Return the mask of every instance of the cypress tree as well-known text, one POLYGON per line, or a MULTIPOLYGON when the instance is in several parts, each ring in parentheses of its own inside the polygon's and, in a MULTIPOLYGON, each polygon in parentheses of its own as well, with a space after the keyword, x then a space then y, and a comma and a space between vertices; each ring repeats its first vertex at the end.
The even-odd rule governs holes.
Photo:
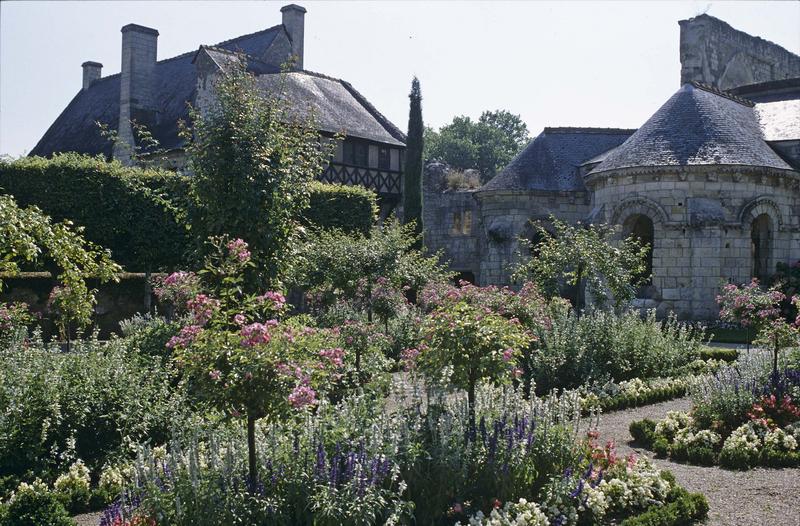
POLYGON ((409 95, 410 101, 410 107, 405 160, 404 188, 403 193, 404 222, 416 221, 416 233, 422 233, 422 185, 423 163, 423 126, 420 84, 415 76, 412 81, 412 87, 409 95))

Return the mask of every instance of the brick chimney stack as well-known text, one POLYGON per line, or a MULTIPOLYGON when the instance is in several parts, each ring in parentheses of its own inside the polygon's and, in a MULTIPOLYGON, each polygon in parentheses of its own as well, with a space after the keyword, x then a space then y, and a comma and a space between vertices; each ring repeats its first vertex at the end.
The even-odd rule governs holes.
POLYGON ((96 80, 101 78, 102 64, 97 62, 87 61, 82 64, 83 74, 83 82, 82 89, 84 90, 88 89, 92 82, 96 80))
POLYGON ((128 164, 135 147, 135 141, 131 121, 150 127, 156 123, 155 68, 157 57, 157 39, 159 34, 157 30, 134 24, 128 24, 122 28, 122 60, 120 90, 120 109, 118 135, 118 141, 114 148, 114 157, 128 164))
POLYGON ((282 23, 286 30, 291 41, 291 53, 294 58, 294 69, 303 70, 304 36, 304 17, 307 10, 301 6, 294 4, 290 4, 281 8, 282 18, 282 23))

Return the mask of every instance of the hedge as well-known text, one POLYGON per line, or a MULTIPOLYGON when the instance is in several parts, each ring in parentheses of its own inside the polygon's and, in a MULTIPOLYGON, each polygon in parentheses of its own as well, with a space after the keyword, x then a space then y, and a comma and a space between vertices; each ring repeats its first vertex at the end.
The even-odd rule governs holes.
POLYGON ((701 494, 687 492, 684 488, 674 487, 668 496, 668 503, 660 507, 652 507, 643 513, 622 521, 621 526, 682 526, 697 523, 705 519, 709 510, 707 499, 701 494))
POLYGON ((307 224, 326 229, 337 228, 349 233, 360 233, 367 235, 377 219, 378 206, 376 193, 360 186, 351 186, 313 182, 311 190, 311 205, 304 214, 305 220, 307 224))
POLYGON ((13 195, 20 206, 36 205, 56 221, 69 220, 85 228, 84 234, 87 239, 112 251, 112 257, 129 271, 143 272, 179 266, 191 245, 186 222, 186 210, 188 202, 188 178, 168 171, 125 167, 118 162, 108 162, 100 156, 93 157, 72 153, 56 154, 52 159, 37 157, 27 157, 8 162, 0 162, 0 192, 13 195))
POLYGON ((728 348, 718 348, 703 346, 700 350, 700 359, 704 360, 708 360, 712 359, 717 360, 722 360, 730 363, 736 361, 740 352, 736 349, 728 348))

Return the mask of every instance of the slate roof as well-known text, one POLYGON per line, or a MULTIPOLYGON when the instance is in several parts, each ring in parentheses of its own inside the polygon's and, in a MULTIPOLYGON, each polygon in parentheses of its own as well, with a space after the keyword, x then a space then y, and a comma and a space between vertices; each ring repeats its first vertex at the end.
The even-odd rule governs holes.
POLYGON ((633 134, 635 130, 608 128, 573 128, 569 127, 551 128, 547 127, 496 176, 482 187, 480 191, 501 190, 534 190, 557 191, 584 190, 585 186, 579 172, 579 167, 583 162, 618 146, 633 134))
POLYGON ((707 165, 742 165, 790 170, 790 166, 777 155, 766 143, 752 102, 694 83, 690 83, 683 86, 635 133, 593 170, 591 174, 624 168, 639 167, 707 165))
POLYGON ((800 99, 788 100, 762 103, 757 103, 754 108, 763 134, 767 141, 777 141, 800 140, 800 99))
MULTIPOLYGON (((370 103, 347 82, 309 72, 295 72, 288 75, 286 93, 292 101, 307 107, 310 101, 316 109, 319 121, 324 131, 338 132, 343 131, 350 135, 380 142, 404 145, 405 135, 375 109, 370 103)), ((56 152, 75 151, 92 155, 101 154, 110 157, 112 153, 112 143, 102 136, 95 122, 107 123, 111 129, 117 129, 119 113, 120 73, 96 80, 89 88, 78 93, 31 151, 29 155, 49 156, 56 152)), ((186 102, 194 102, 196 93, 196 70, 193 62, 197 50, 155 63, 156 99, 159 105, 158 122, 147 126, 164 149, 171 149, 181 147, 177 124, 178 120, 188 120, 188 108, 186 102)), ((248 70, 254 72, 265 87, 275 84, 280 68, 263 62, 253 57, 263 56, 275 38, 285 28, 280 24, 262 31, 232 39, 213 46, 203 46, 212 58, 224 69, 234 52, 246 53, 248 60, 248 70)))
POLYGON ((265 91, 273 91, 282 87, 284 93, 299 117, 307 117, 312 110, 318 127, 321 131, 333 133, 344 132, 348 135, 385 143, 403 146, 405 142, 404 134, 379 113, 347 82, 308 71, 286 73, 283 77, 279 74, 268 74, 257 76, 257 82, 265 91))

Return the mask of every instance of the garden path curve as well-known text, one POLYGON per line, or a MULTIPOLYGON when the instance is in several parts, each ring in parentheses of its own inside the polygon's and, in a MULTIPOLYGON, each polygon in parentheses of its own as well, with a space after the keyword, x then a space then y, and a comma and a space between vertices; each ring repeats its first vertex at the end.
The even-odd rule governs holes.
POLYGON ((653 459, 653 453, 634 444, 628 430, 631 421, 647 418, 657 420, 663 418, 669 410, 689 411, 692 402, 687 398, 675 400, 601 415, 599 428, 601 440, 615 440, 619 453, 626 454, 632 451, 652 459, 657 466, 672 472, 679 483, 689 491, 703 493, 707 497, 710 507, 708 526, 800 526, 800 468, 786 468, 782 469, 760 468, 742 472, 710 467, 695 466, 664 459, 653 459))

